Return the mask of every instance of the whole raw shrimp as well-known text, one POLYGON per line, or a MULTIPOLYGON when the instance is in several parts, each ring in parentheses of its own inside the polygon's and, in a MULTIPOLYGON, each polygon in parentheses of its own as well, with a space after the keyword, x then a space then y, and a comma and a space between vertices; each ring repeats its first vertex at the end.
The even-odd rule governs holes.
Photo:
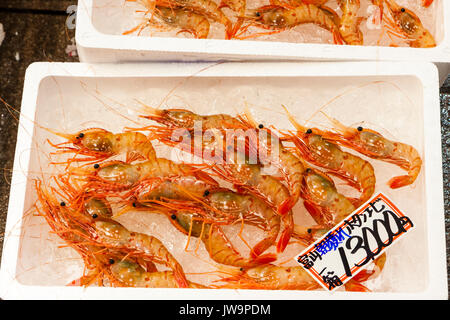
POLYGON ((313 23, 331 32, 333 36, 334 43, 339 44, 343 44, 338 27, 330 16, 320 8, 312 4, 299 3, 294 6, 286 5, 270 5, 251 10, 248 10, 247 16, 254 26, 255 25, 269 29, 282 30, 289 29, 301 24, 313 23))
POLYGON ((408 175, 398 176, 389 180, 388 185, 394 189, 413 184, 420 172, 422 164, 422 160, 419 153, 413 146, 403 143, 389 140, 379 133, 373 130, 361 127, 354 128, 345 126, 335 119, 331 119, 337 134, 330 132, 324 133, 325 137, 335 141, 342 145, 355 150, 371 158, 387 162, 392 163, 407 171, 408 175))
POLYGON ((357 207, 369 200, 375 190, 376 179, 373 166, 368 162, 350 153, 343 151, 339 145, 323 137, 324 132, 317 128, 306 128, 301 125, 288 113, 289 119, 298 132, 287 134, 285 138, 294 143, 296 149, 306 161, 323 168, 327 169, 329 173, 336 175, 345 180, 352 186, 361 192, 360 198, 352 200, 357 207))
POLYGON ((436 46, 436 42, 432 34, 423 26, 421 21, 418 16, 408 9, 399 5, 393 0, 384 0, 394 20, 396 26, 406 35, 408 40, 411 47, 422 48, 428 48, 436 46))
MULTIPOLYGON (((243 154, 243 161, 213 165, 211 169, 223 179, 234 184, 242 192, 247 192, 255 195, 263 199, 276 209, 279 214, 283 216, 284 229, 277 245, 278 252, 282 252, 288 243, 294 226, 292 208, 296 201, 296 191, 292 197, 289 190, 276 177, 262 174, 260 164, 249 164, 247 154, 243 154)), ((193 131, 197 124, 201 130, 218 129, 222 130, 233 129, 236 134, 241 129, 243 134, 255 127, 244 121, 244 117, 238 118, 224 114, 202 115, 183 109, 170 109, 160 110, 147 107, 146 111, 149 115, 141 116, 165 125, 170 129, 152 126, 148 127, 161 142, 186 150, 182 143, 172 141, 174 130, 182 128, 193 131)), ((295 183, 301 173, 301 163, 283 148, 279 153, 284 161, 283 170, 291 174, 285 174, 290 178, 289 182, 293 189, 300 191, 300 183, 295 183)), ((218 141, 227 149, 224 134, 208 142, 203 141, 200 157, 204 155, 204 149, 214 150, 218 141)), ((187 149, 196 155, 196 148, 187 149)), ((189 146, 194 139, 189 139, 189 146)), ((238 149, 237 156, 241 156, 238 149)), ((247 147, 244 153, 249 152, 247 147)))
POLYGON ((221 279, 221 280, 227 284, 217 286, 221 288, 261 289, 276 290, 310 290, 319 289, 320 285, 308 274, 302 266, 288 267, 284 267, 270 264, 268 265, 258 266, 250 269, 244 270, 233 276, 221 279))
MULTIPOLYGON (((159 288, 179 288, 173 272, 169 271, 157 272, 158 271, 148 272, 143 268, 137 264, 126 260, 113 263, 110 268, 111 272, 116 278, 119 281, 129 287, 159 288)), ((194 288, 199 289, 206 288, 208 287, 192 282, 188 281, 188 288, 194 288)))
POLYGON ((244 268, 248 268, 263 264, 269 263, 277 259, 274 254, 267 254, 261 255, 255 258, 244 258, 233 246, 222 230, 220 226, 204 221, 199 217, 192 213, 180 211, 171 215, 171 221, 177 228, 179 230, 191 237, 192 236, 201 239, 204 244, 206 250, 209 254, 211 259, 221 264, 244 268))
POLYGON ((353 45, 363 45, 363 35, 359 27, 361 22, 362 18, 358 17, 357 13, 360 7, 360 0, 338 0, 339 4, 342 11, 342 15, 339 24, 339 30, 342 37, 346 44, 353 45))
POLYGON ((144 159, 151 160, 156 159, 156 153, 150 139, 142 133, 136 132, 113 133, 104 129, 96 128, 91 128, 72 134, 67 134, 50 131, 53 133, 66 139, 68 142, 57 144, 51 144, 58 149, 57 154, 70 153, 77 155, 85 155, 89 158, 79 159, 75 158, 69 161, 100 161, 122 153, 127 153, 127 158, 133 159, 137 156, 144 159), (68 146, 69 143, 73 146, 68 146))
POLYGON ((195 13, 191 10, 184 9, 170 8, 165 7, 157 6, 155 10, 155 15, 165 23, 171 26, 179 28, 183 31, 193 34, 195 38, 203 39, 207 39, 210 29, 210 24, 208 20, 204 15, 195 13))
POLYGON ((176 209, 177 203, 171 203, 172 200, 186 200, 178 204, 179 210, 187 211, 190 206, 197 205, 201 208, 195 212, 210 211, 212 212, 202 216, 218 225, 221 224, 233 224, 240 221, 244 224, 254 225, 260 228, 264 231, 264 238, 251 248, 251 256, 256 258, 273 245, 275 244, 280 228, 281 223, 280 218, 273 209, 260 199, 250 195, 239 194, 230 190, 224 189, 200 188, 196 191, 194 186, 188 191, 178 185, 179 181, 169 181, 161 186, 143 192, 136 197, 137 203, 162 203, 154 199, 163 199, 170 204, 167 206, 172 209, 176 209))
POLYGON ((97 231, 98 239, 103 243, 120 250, 122 248, 127 251, 133 251, 135 254, 139 252, 140 254, 153 262, 165 265, 171 269, 175 280, 179 287, 189 287, 181 265, 177 261, 159 239, 146 234, 131 232, 117 222, 111 220, 107 221, 103 220, 99 220, 95 222, 95 227, 97 231))

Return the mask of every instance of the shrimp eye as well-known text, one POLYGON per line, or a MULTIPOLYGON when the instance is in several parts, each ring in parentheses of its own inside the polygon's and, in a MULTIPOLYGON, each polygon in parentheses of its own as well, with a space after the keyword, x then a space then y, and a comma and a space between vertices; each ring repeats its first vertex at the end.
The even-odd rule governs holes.
POLYGON ((310 229, 307 229, 307 232, 310 233, 312 232, 312 229, 308 228, 310 229))
POLYGON ((307 129, 306 133, 309 134, 313 133, 312 132, 312 129, 307 129))
POLYGON ((94 219, 98 218, 98 215, 97 214, 93 214, 92 217, 94 219))
POLYGON ((210 194, 209 190, 206 190, 204 193, 204 195, 205 197, 209 195, 210 194))
POLYGON ((260 12, 256 12, 255 14, 258 18, 259 16, 260 18, 261 14, 260 12))
POLYGON ((78 137, 76 138, 83 138, 84 137, 84 133, 79 133, 78 137))
POLYGON ((136 207, 137 206, 135 202, 133 202, 132 205, 134 207, 136 207))
POLYGON ((359 127, 357 127, 358 132, 359 131, 363 131, 363 129, 360 125, 359 127))
POLYGON ((175 220, 177 218, 175 214, 172 214, 171 217, 171 219, 175 220))
POLYGON ((241 272, 245 270, 244 269, 242 266, 240 269, 241 272))
POLYGON ((94 164, 94 168, 97 169, 101 166, 98 164, 94 164))
POLYGON ((308 173, 310 173, 312 171, 311 168, 307 168, 306 171, 308 173))
POLYGON ((61 203, 60 201, 60 206, 64 207, 66 204, 63 200, 61 203))
POLYGON ((406 11, 405 8, 401 8, 401 12, 405 12, 406 11))
POLYGON ((263 124, 259 124, 258 127, 259 128, 261 129, 265 127, 264 126, 263 124))
POLYGON ((109 262, 110 264, 114 264, 115 263, 114 259, 110 259, 109 262))

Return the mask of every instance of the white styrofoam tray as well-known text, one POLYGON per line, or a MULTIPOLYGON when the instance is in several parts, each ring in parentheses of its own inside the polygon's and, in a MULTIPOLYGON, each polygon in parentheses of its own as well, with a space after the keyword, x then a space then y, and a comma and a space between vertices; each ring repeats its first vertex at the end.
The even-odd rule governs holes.
MULTIPOLYGON (((70 298, 131 299, 396 299, 447 299, 447 273, 446 269, 439 97, 436 67, 430 63, 348 62, 294 63, 229 63, 213 64, 159 63, 109 65, 54 63, 37 63, 30 66, 26 74, 10 197, 0 275, 0 298, 33 298, 66 299, 70 298), (316 123, 315 115, 319 109, 347 124, 365 123, 389 136, 413 145, 419 150, 424 161, 423 170, 413 186, 391 191, 385 184, 397 172, 394 166, 378 161, 373 162, 377 175, 376 189, 385 193, 413 220, 416 228, 388 250, 388 259, 384 270, 378 278, 369 283, 374 292, 364 293, 339 291, 331 294, 326 292, 209 289, 205 290, 181 289, 106 288, 98 287, 81 288, 64 286, 70 281, 82 275, 83 265, 70 248, 57 248, 63 242, 51 234, 44 220, 32 215, 31 209, 35 199, 31 179, 52 173, 46 155, 52 150, 46 142, 47 137, 56 142, 41 126, 67 132, 75 132, 82 128, 101 127, 114 131, 121 130, 124 126, 135 125, 139 103, 135 99, 154 106, 164 101, 164 107, 185 106, 197 112, 207 114, 222 112, 234 114, 246 104, 257 119, 266 125, 275 124, 282 130, 289 126, 280 104, 284 104, 300 120, 312 118, 312 124, 316 123)), ((189 272, 200 263, 183 254, 184 243, 172 247, 173 253, 189 272)), ((165 234, 177 237, 177 233, 163 231, 165 219, 144 230, 166 241, 165 234)), ((298 248, 290 252, 291 257, 300 252, 298 248)))
POLYGON ((449 74, 450 52, 450 1, 436 1, 433 5, 436 17, 434 23, 435 35, 438 45, 433 48, 421 48, 374 46, 343 46, 328 44, 296 43, 269 41, 258 41, 206 39, 194 39, 167 37, 156 37, 114 34, 107 31, 122 24, 121 17, 116 13, 109 15, 108 7, 119 6, 117 2, 102 1, 102 5, 97 5, 96 0, 78 0, 76 40, 80 61, 91 63, 145 61, 195 61, 240 60, 342 60, 352 61, 357 60, 424 61, 437 63, 441 76, 441 83, 449 74))

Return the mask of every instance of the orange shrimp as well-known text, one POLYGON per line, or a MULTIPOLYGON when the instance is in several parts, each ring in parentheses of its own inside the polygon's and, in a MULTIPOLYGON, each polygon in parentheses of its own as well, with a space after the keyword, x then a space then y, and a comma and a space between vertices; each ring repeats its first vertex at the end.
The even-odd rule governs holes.
POLYGON ((232 35, 232 24, 228 17, 223 13, 218 5, 214 1, 210 0, 157 0, 157 4, 160 6, 164 6, 172 8, 179 7, 186 10, 190 10, 207 17, 212 20, 221 24, 225 26, 226 32, 226 39, 230 39, 232 35))
POLYGON ((178 212, 171 215, 171 222, 176 225, 177 229, 188 235, 200 238, 204 244, 207 251, 210 255, 211 259, 221 264, 244 268, 250 268, 255 266, 272 262, 277 259, 274 254, 267 254, 261 255, 255 258, 244 258, 233 246, 220 227, 212 223, 208 223, 202 220, 201 217, 197 217, 192 213, 178 212))
POLYGON ((74 158, 68 161, 89 161, 93 162, 103 160, 122 153, 127 153, 127 158, 132 159, 139 158, 148 160, 152 160, 156 158, 156 153, 149 138, 143 134, 138 132, 127 132, 115 134, 106 130, 97 128, 83 130, 74 134, 67 134, 51 131, 54 134, 67 139, 67 142, 58 144, 50 144, 58 149, 57 154, 70 153, 75 153, 75 155, 84 155, 88 158, 74 158), (69 143, 73 146, 68 146, 69 143))
MULTIPOLYGON (((289 178, 289 182, 293 190, 293 197, 288 190, 276 177, 262 174, 260 164, 249 164, 247 152, 250 150, 247 144, 244 156, 239 150, 237 156, 244 157, 244 163, 228 163, 217 165, 213 165, 211 169, 223 179, 234 184, 239 191, 253 194, 261 198, 275 208, 279 214, 283 216, 284 229, 277 245, 277 251, 282 252, 287 245, 294 227, 292 208, 296 201, 296 191, 300 190, 300 183, 296 183, 302 171, 301 162, 283 148, 279 153, 284 162, 282 170, 284 170, 289 178)), ((159 110, 148 107, 146 111, 150 114, 143 117, 166 125, 170 130, 164 128, 148 127, 159 141, 177 147, 185 149, 183 144, 172 141, 173 134, 176 128, 184 128, 193 131, 196 124, 203 130, 214 129, 234 129, 233 134, 240 136, 239 130, 243 130, 244 136, 248 129, 254 129, 254 124, 249 122, 251 118, 242 116, 238 118, 223 114, 207 115, 199 115, 185 109, 173 109, 159 110)), ((223 135, 210 142, 202 141, 202 147, 214 150, 217 142, 222 142, 222 147, 229 148, 220 140, 225 139, 223 135)), ((196 147, 188 150, 196 155, 196 147)), ((201 150, 200 156, 204 156, 204 152, 201 150)), ((190 138, 189 145, 194 141, 190 138)))
MULTIPOLYGON (((423 26, 421 21, 417 15, 410 10, 403 7, 399 5, 393 0, 384 0, 394 20, 394 22, 407 37, 411 47, 420 48, 428 48, 436 46, 436 42, 432 34, 423 26)), ((391 21, 387 23, 392 24, 391 21)))
MULTIPOLYGON (((147 272, 137 264, 127 260, 123 260, 112 264, 110 268, 113 275, 121 282, 130 287, 159 288, 178 288, 177 282, 173 272, 168 271, 160 272, 147 272)), ((208 287, 192 282, 188 281, 188 288, 202 289, 208 287)))
POLYGON ((217 182, 206 173, 199 170, 188 165, 175 163, 175 162, 162 158, 159 158, 152 161, 148 161, 132 164, 127 163, 120 161, 113 161, 94 166, 94 171, 87 175, 84 171, 82 176, 87 178, 90 187, 101 191, 129 189, 137 185, 142 181, 152 178, 166 178, 182 176, 191 176, 211 184, 217 184, 217 182))
POLYGON ((220 279, 227 284, 217 286, 221 288, 261 289, 276 290, 313 290, 321 288, 319 284, 308 274, 302 266, 288 267, 277 266, 269 264, 269 265, 258 266, 247 270, 244 270, 230 277, 220 279))
POLYGON ((336 144, 332 141, 324 138, 325 132, 316 128, 306 128, 301 125, 288 113, 289 119, 297 130, 297 133, 290 133, 284 137, 295 144, 296 149, 306 161, 328 170, 328 173, 333 174, 347 181, 353 187, 362 192, 360 198, 351 200, 357 207, 369 200, 375 190, 376 179, 373 166, 368 162, 350 153, 344 151, 336 144))
POLYGON ((195 38, 203 39, 207 39, 210 29, 210 24, 208 20, 204 15, 198 14, 190 10, 185 9, 169 8, 157 6, 155 10, 155 16, 161 19, 165 23, 171 26, 179 28, 183 31, 193 34, 195 38))
MULTIPOLYGON (((251 248, 251 256, 255 258, 260 255, 274 244, 277 238, 280 228, 280 216, 265 202, 257 198, 250 195, 244 195, 225 189, 198 188, 198 191, 192 188, 184 194, 180 194, 179 181, 171 181, 164 185, 163 191, 161 188, 154 189, 136 198, 141 204, 143 198, 146 203, 152 203, 154 198, 159 198, 164 195, 164 200, 170 203, 172 199, 181 200, 191 200, 180 203, 179 210, 186 211, 193 209, 197 213, 202 214, 204 221, 208 220, 216 224, 233 224, 240 221, 244 224, 254 225, 264 230, 264 238, 251 248), (192 207, 192 203, 199 205, 199 209, 192 207), (212 214, 203 214, 203 211, 212 211, 212 214), (219 219, 223 217, 226 219, 219 219)), ((169 207, 175 209, 177 205, 173 203, 169 207)), ((241 239, 245 242, 240 233, 241 239)))
POLYGON ((284 5, 270 5, 251 10, 248 11, 250 15, 246 18, 257 26, 269 29, 281 30, 289 29, 301 24, 313 23, 331 32, 333 36, 334 43, 339 44, 343 44, 338 27, 330 17, 330 16, 318 7, 312 4, 307 4, 301 3, 294 6, 284 5))
POLYGON ((337 142, 342 145, 355 150, 371 158, 387 162, 394 164, 407 171, 408 175, 399 176, 392 178, 387 184, 394 189, 413 184, 420 172, 422 164, 422 160, 419 153, 413 146, 399 142, 389 140, 376 131, 361 127, 354 128, 345 126, 335 119, 330 119, 338 133, 327 132, 324 136, 337 142))
POLYGON ((339 4, 342 11, 342 15, 339 24, 339 30, 342 37, 345 42, 350 45, 363 45, 363 35, 359 27, 361 22, 362 18, 358 17, 357 13, 360 7, 360 0, 339 0, 339 4))
POLYGON ((254 259, 259 256, 275 243, 280 229, 280 218, 273 209, 261 200, 250 195, 243 195, 228 191, 211 192, 207 197, 207 202, 212 206, 222 212, 232 214, 243 219, 243 221, 252 224, 251 220, 256 220, 258 225, 262 225, 264 227, 265 235, 264 239, 258 242, 251 250, 251 255, 254 259))

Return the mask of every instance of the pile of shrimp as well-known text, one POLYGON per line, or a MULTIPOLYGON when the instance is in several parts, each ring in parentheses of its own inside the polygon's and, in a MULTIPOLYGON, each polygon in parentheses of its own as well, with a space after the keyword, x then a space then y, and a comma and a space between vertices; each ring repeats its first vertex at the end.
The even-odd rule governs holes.
MULTIPOLYGON (((129 2, 138 2, 142 9, 137 11, 143 14, 143 22, 131 29, 127 30, 122 34, 140 34, 146 27, 155 30, 177 30, 176 34, 187 33, 198 39, 206 39, 210 35, 213 23, 219 25, 223 31, 223 39, 252 39, 259 38, 270 39, 271 35, 285 32, 298 26, 310 24, 318 27, 329 33, 334 44, 343 45, 365 45, 365 35, 361 27, 363 21, 372 23, 376 29, 382 29, 376 45, 381 45, 381 38, 387 36, 390 46, 396 46, 405 45, 418 48, 428 48, 437 46, 433 35, 423 24, 418 15, 405 5, 400 5, 394 0, 339 0, 335 1, 319 0, 270 0, 266 3, 259 1, 251 7, 245 0, 222 0, 219 4, 212 0, 125 0, 129 2), (361 13, 361 2, 368 2, 372 7, 373 15, 366 16, 361 13)), ((421 0, 421 10, 430 10, 434 0, 421 0)))
MULTIPOLYGON (((49 164, 63 169, 46 181, 35 179, 34 184, 37 196, 36 209, 57 236, 77 252, 84 262, 84 275, 67 285, 86 286, 94 285, 164 288, 225 288, 291 290, 321 290, 320 285, 300 266, 284 266, 277 258, 293 243, 300 243, 305 247, 312 244, 371 197, 375 191, 376 176, 372 164, 356 154, 361 154, 370 159, 392 163, 406 171, 405 175, 393 177, 387 184, 393 189, 411 186, 419 175, 422 163, 419 153, 413 146, 389 139, 369 128, 347 126, 330 117, 331 129, 305 128, 285 109, 287 117, 295 130, 281 130, 258 123, 247 110, 234 116, 226 114, 200 115, 186 109, 157 109, 146 106, 140 118, 146 125, 138 128, 123 128, 121 132, 112 132, 99 128, 84 129, 72 134, 46 129, 64 141, 58 143, 49 141, 55 155, 65 155, 64 161, 49 164), (192 281, 170 248, 154 235, 130 230, 116 218, 125 219, 130 211, 140 215, 159 215, 166 218, 173 227, 171 231, 185 237, 188 244, 193 240, 206 251, 219 276, 215 281, 192 281), (252 244, 239 233, 239 239, 249 250, 246 254, 230 241, 225 228, 232 225, 254 226, 262 235, 260 240, 252 244), (200 158, 204 161, 175 161, 159 156, 154 147, 157 142, 200 158), (340 191, 332 176, 342 179, 358 192, 359 197, 349 197, 340 191), (312 225, 294 224, 294 215, 306 214, 315 221, 312 225), (195 132, 203 137, 198 146, 195 132), (292 210, 299 203, 305 210, 292 210), (193 134, 195 139, 185 139, 193 134)), ((371 291, 362 283, 379 276, 387 257, 383 253, 370 268, 362 271, 345 284, 345 289, 351 291, 371 291)))

